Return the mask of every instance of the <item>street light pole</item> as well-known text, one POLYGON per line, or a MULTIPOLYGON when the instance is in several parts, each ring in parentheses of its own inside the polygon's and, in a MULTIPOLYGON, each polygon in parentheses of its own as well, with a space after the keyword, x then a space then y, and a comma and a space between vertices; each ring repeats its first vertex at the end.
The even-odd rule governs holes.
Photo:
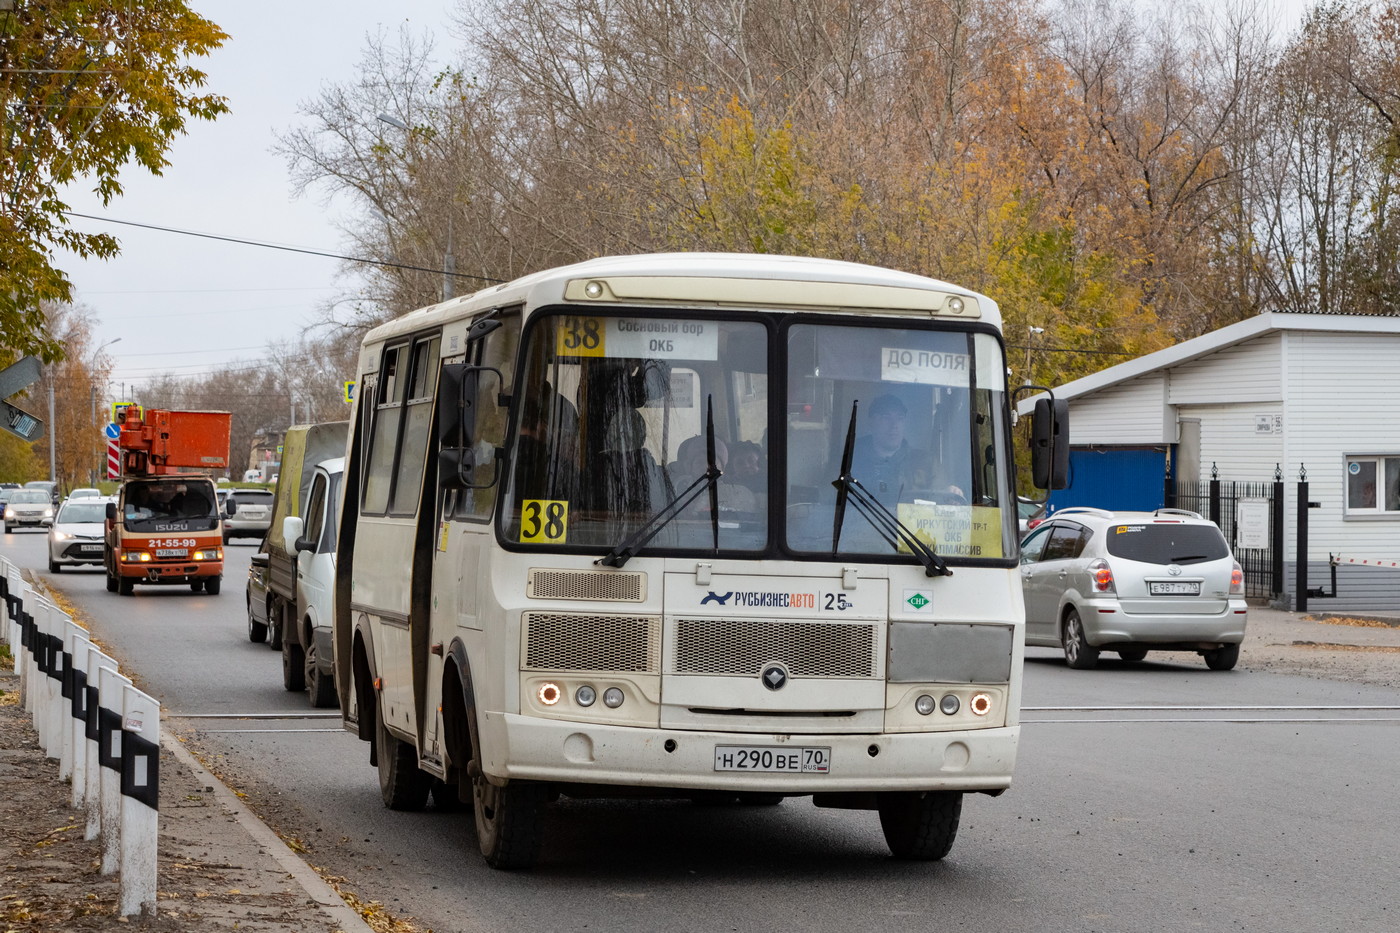
POLYGON ((1032 385, 1031 368, 1031 360, 1032 346, 1036 336, 1044 333, 1044 328, 1032 326, 1028 326, 1028 341, 1026 349, 1026 362, 1023 385, 1032 385))

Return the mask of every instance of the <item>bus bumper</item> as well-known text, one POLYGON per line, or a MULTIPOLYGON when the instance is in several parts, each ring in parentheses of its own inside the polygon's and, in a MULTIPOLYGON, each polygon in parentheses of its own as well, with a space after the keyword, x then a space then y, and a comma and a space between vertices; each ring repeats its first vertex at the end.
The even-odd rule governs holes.
POLYGON ((1010 787, 1020 726, 960 731, 874 735, 842 734, 769 734, 642 729, 539 719, 513 714, 488 713, 481 716, 485 748, 483 771, 496 778, 639 787, 777 792, 801 795, 826 792, 947 790, 986 791, 1010 787), (830 764, 827 773, 716 771, 717 746, 742 746, 781 749, 830 748, 830 764))

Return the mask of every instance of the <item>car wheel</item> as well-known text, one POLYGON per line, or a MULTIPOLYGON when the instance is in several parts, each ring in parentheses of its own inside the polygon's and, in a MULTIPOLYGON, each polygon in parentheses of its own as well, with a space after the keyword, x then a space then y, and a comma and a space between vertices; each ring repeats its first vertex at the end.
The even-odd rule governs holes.
POLYGON ((279 604, 273 600, 269 600, 266 606, 269 636, 268 643, 271 650, 281 651, 283 642, 283 635, 281 622, 279 604))
POLYGON ((321 671, 317 653, 315 647, 315 638, 313 633, 305 650, 305 684, 311 706, 315 708, 328 708, 337 704, 337 699, 333 675, 321 671))
POLYGON ((261 643, 265 642, 268 636, 268 625, 264 622, 256 621, 251 606, 251 599, 247 598, 248 635, 250 642, 257 643, 261 643))
POLYGON ((290 692, 298 692, 305 689, 305 659, 302 647, 286 638, 284 633, 282 640, 281 649, 284 685, 285 689, 290 692))
POLYGON ((1131 649, 1121 649, 1117 652, 1122 660, 1130 662, 1138 662, 1143 660, 1147 655, 1148 651, 1146 649, 1135 648, 1131 649))
POLYGON ((1241 646, 1237 643, 1224 645, 1217 649, 1205 652, 1204 657, 1207 665, 1211 670, 1226 671, 1233 669, 1238 662, 1241 646))
POLYGON ((963 794, 956 791, 884 792, 878 795, 877 804, 881 826, 891 853, 896 859, 929 861, 941 859, 950 851, 958 832, 963 794))
POLYGON ((1099 650, 1090 645, 1087 641, 1081 619, 1076 609, 1070 608, 1066 614, 1063 627, 1062 644, 1067 663, 1070 668, 1080 670, 1091 669, 1096 666, 1099 656, 1099 650))
POLYGON ((542 813, 548 794, 547 786, 539 783, 515 780, 502 787, 491 783, 479 770, 472 781, 474 815, 479 848, 489 866, 502 870, 526 869, 532 866, 538 854, 542 839, 542 813))
POLYGON ((222 579, 220 575, 219 577, 210 577, 204 579, 204 589, 207 594, 212 595, 218 595, 221 591, 221 583, 222 579))
POLYGON ((48 561, 48 568, 50 572, 56 574, 61 571, 61 567, 51 556, 48 561))
POLYGON ((416 752, 410 744, 401 741, 387 731, 380 715, 376 722, 376 757, 382 801, 387 808, 400 811, 421 811, 426 805, 433 781, 432 777, 418 768, 416 752))

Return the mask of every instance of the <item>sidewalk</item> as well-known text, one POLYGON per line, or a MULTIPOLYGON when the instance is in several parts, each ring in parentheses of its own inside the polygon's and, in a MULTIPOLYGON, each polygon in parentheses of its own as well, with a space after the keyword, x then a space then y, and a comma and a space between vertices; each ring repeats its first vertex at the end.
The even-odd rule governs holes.
POLYGON ((99 875, 100 843, 85 839, 85 813, 69 807, 70 785, 59 780, 59 762, 45 757, 25 710, 15 702, 19 677, 0 672, 0 820, 0 930, 76 933, 132 929, 194 933, 236 930, 252 933, 369 933, 371 927, 338 894, 169 734, 163 738, 160 762, 160 790, 157 917, 118 919, 119 878, 99 875))

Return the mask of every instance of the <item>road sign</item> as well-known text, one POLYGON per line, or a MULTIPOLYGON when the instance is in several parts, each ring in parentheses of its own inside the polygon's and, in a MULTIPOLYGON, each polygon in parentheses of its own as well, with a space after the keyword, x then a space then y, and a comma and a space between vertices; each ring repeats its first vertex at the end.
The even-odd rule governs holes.
POLYGON ((129 408, 134 408, 138 416, 143 414, 142 407, 132 402, 127 401, 125 402, 115 402, 111 404, 111 421, 119 425, 124 422, 124 412, 129 408))
POLYGON ((43 421, 0 399, 0 427, 14 434, 27 441, 38 440, 44 436, 44 425, 43 421))
POLYGON ((104 429, 104 433, 106 438, 114 440, 119 438, 120 434, 120 425, 113 423, 109 423, 104 429))
POLYGON ((21 391, 31 385, 41 377, 41 365, 39 360, 32 356, 26 356, 3 370, 0 370, 0 399, 7 398, 21 391))
POLYGON ((344 399, 347 404, 353 403, 356 384, 354 381, 344 381, 344 399))

